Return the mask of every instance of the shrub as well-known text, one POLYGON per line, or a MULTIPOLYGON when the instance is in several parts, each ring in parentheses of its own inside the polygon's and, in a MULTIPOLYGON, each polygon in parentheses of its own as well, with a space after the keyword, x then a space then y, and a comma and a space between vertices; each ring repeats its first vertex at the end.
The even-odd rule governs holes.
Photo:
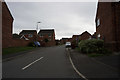
POLYGON ((36 47, 35 46, 34 42, 30 42, 28 45, 28 46, 32 47, 36 47))
POLYGON ((96 53, 105 54, 107 51, 108 50, 104 48, 104 41, 102 40, 93 39, 89 40, 84 40, 80 41, 78 45, 80 50, 80 52, 85 53, 96 53))

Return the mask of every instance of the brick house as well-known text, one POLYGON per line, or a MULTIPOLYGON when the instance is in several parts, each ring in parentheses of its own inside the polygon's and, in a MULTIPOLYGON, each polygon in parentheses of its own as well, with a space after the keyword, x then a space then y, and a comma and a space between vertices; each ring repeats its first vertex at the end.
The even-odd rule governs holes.
POLYGON ((108 46, 108 48, 113 50, 118 51, 120 50, 120 35, 119 37, 120 31, 120 2, 98 2, 98 6, 97 11, 95 22, 96 22, 96 32, 97 38, 103 39, 106 45, 107 48, 108 46))
POLYGON ((2 48, 12 47, 10 46, 12 46, 11 41, 12 43, 12 31, 13 21, 14 19, 11 14, 8 8, 6 3, 4 2, 2 2, 2 48))
POLYGON ((64 44, 69 41, 69 38, 63 38, 60 40, 61 44, 64 44))
POLYGON ((38 34, 38 41, 44 46, 51 46, 55 45, 55 33, 54 29, 43 29, 39 31, 38 34))
POLYGON ((24 37, 24 38, 29 40, 32 41, 36 41, 37 39, 37 31, 35 30, 23 30, 18 34, 22 37, 20 38, 24 37))
POLYGON ((88 32, 87 31, 83 32, 80 36, 80 40, 86 40, 91 38, 91 34, 88 32))
POLYGON ((72 38, 72 42, 77 41, 75 42, 79 42, 80 39, 80 35, 73 35, 72 38))

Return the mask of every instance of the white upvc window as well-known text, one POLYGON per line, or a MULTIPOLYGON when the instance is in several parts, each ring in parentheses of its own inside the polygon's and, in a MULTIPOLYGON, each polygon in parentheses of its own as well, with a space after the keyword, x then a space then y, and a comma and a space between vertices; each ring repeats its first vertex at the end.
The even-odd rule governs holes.
POLYGON ((100 19, 97 19, 97 28, 100 24, 100 19))
POLYGON ((33 35, 31 34, 29 34, 28 37, 33 37, 33 35))
POLYGON ((101 36, 101 35, 99 33, 97 36, 99 40, 101 36))

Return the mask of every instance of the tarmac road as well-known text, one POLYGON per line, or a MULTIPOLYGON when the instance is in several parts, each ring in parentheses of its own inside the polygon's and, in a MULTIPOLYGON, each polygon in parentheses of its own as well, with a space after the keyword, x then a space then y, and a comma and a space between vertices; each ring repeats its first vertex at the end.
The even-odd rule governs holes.
POLYGON ((3 72, 2 75, 3 78, 80 78, 80 77, 74 70, 71 64, 67 55, 67 53, 66 49, 64 45, 60 46, 50 47, 45 48, 41 48, 30 52, 26 52, 24 55, 16 57, 10 60, 3 62, 2 67, 3 72))

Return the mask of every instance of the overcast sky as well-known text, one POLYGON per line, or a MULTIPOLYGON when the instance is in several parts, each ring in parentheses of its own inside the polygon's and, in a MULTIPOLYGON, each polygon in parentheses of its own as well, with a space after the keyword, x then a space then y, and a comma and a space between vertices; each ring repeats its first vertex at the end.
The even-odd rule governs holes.
POLYGON ((72 37, 72 35, 78 35, 85 31, 87 31, 92 34, 94 33, 96 29, 95 24, 95 18, 96 14, 97 2, 93 1, 95 2, 7 2, 7 4, 14 19, 13 28, 13 33, 18 33, 22 30, 35 30, 37 25, 37 22, 42 22, 37 26, 39 26, 39 30, 42 29, 55 29, 56 39, 59 39, 63 37, 72 37))

